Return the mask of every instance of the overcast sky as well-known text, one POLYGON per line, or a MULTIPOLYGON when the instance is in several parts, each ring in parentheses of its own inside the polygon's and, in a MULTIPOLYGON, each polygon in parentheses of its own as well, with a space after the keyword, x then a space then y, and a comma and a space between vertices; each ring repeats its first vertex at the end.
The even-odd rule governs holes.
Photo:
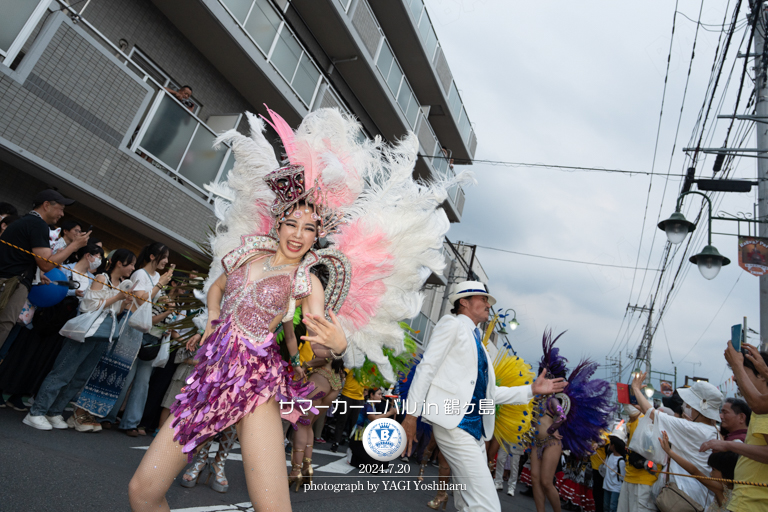
MULTIPOLYGON (((653 161, 675 2, 526 2, 506 0, 425 0, 478 138, 477 159, 679 173, 685 168, 683 147, 687 146, 705 97, 720 32, 699 30, 687 96, 682 100, 697 25, 678 14, 655 168, 653 161), (672 151, 681 105, 683 109, 676 149, 672 151)), ((666 237, 655 225, 674 211, 674 201, 680 189, 680 178, 637 176, 474 164, 478 185, 468 190, 462 223, 451 227, 451 240, 546 256, 634 267, 640 251, 639 267, 658 268, 666 237), (641 228, 650 185, 646 226, 641 228)), ((557 332, 568 330, 559 346, 573 363, 586 355, 604 364, 609 351, 623 349, 625 366, 632 364, 625 354, 637 350, 646 316, 632 315, 633 334, 626 336, 626 325, 620 330, 628 302, 646 305, 655 286, 656 273, 567 263, 478 249, 479 258, 490 278, 490 286, 502 308, 515 307, 520 326, 509 339, 520 355, 533 364, 541 355, 541 335, 547 326, 557 332)), ((677 364, 679 386, 687 375, 705 376, 717 385, 730 376, 722 355, 731 326, 747 315, 749 324, 758 331, 758 279, 737 266, 737 238, 714 234, 713 245, 733 261, 712 281, 705 280, 694 265, 686 262, 675 284, 676 292, 653 342, 653 369, 672 372, 677 364)), ((735 34, 716 98, 720 98, 735 60, 736 70, 727 90, 721 114, 731 114, 744 60, 734 57, 745 29, 735 34)), ((730 213, 751 212, 756 194, 729 194, 717 208, 730 213)), ((705 146, 722 146, 727 123, 716 119, 714 106, 707 127, 705 146)), ((726 12, 725 2, 704 2, 701 22, 721 26, 726 12)), ((743 158, 732 176, 755 179, 755 159, 743 158)), ((678 10, 694 20, 699 17, 700 2, 680 0, 678 10)), ((684 209, 690 219, 697 213, 702 198, 688 197, 684 209)), ((697 176, 712 177, 712 157, 697 166, 697 176)), ((715 220, 714 231, 735 233, 735 226, 715 220)), ((700 237, 692 248, 695 255, 706 243, 700 237)), ((739 26, 745 25, 745 10, 739 15, 739 26)), ((754 135, 742 146, 755 147, 754 135)), ((696 232, 707 230, 703 222, 696 232)), ((751 93, 750 79, 744 89, 751 93)), ((730 23, 732 4, 726 18, 730 23)))

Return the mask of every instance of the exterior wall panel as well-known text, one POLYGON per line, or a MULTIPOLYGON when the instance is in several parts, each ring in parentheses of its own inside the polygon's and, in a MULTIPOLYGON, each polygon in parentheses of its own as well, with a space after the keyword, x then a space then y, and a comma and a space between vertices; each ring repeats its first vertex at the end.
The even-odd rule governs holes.
POLYGON ((101 200, 110 204, 120 205, 149 219, 175 239, 182 237, 188 242, 205 240, 208 226, 214 223, 211 207, 137 156, 129 153, 123 142, 133 131, 137 117, 146 106, 152 93, 151 89, 117 61, 106 54, 102 48, 64 15, 58 13, 50 17, 46 34, 35 42, 44 47, 36 62, 30 54, 21 65, 26 67, 26 81, 19 83, 20 74, 0 73, 0 138, 41 160, 63 173, 94 189, 101 200))

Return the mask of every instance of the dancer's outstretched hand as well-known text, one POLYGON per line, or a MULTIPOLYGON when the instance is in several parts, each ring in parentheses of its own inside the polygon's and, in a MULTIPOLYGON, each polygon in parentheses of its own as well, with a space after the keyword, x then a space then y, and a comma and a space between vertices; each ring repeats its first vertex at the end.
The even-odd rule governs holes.
POLYGON ((405 450, 404 455, 411 456, 412 446, 416 436, 417 428, 417 421, 415 417, 410 415, 406 415, 401 424, 404 429, 406 434, 407 442, 405 450))
POLYGON ((329 310, 329 315, 331 319, 332 323, 327 320, 321 315, 315 315, 308 312, 304 314, 303 322, 307 328, 313 335, 308 334, 300 338, 304 340, 322 345, 328 348, 338 355, 346 350, 347 346, 347 340, 343 329, 338 319, 332 310, 329 310))
POLYGON ((535 395, 547 395, 563 391, 567 385, 567 383, 564 378, 550 379, 546 378, 546 369, 544 369, 531 386, 532 393, 535 395))

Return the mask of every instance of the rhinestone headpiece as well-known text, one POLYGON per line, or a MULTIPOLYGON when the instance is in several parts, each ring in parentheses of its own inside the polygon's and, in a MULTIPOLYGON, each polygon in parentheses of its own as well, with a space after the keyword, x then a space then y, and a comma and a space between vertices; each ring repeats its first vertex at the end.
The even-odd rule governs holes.
POLYGON ((305 181, 305 170, 303 166, 290 164, 283 166, 268 174, 263 178, 272 191, 276 194, 276 198, 271 208, 272 213, 277 217, 280 222, 285 221, 287 215, 291 213, 299 202, 304 201, 313 209, 312 218, 320 223, 318 237, 323 238, 329 234, 335 232, 339 225, 345 222, 342 215, 338 212, 326 206, 327 201, 316 179, 313 187, 307 188, 305 181))

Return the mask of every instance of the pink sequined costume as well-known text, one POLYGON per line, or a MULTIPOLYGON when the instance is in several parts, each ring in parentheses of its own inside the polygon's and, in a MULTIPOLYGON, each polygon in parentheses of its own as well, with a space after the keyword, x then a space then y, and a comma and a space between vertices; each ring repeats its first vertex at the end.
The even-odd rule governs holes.
MULTIPOLYGON (((175 440, 181 443, 191 462, 196 448, 210 437, 236 423, 260 405, 271 399, 285 402, 304 401, 314 388, 313 384, 293 380, 287 363, 282 360, 274 335, 267 329, 274 318, 284 313, 293 294, 295 299, 297 288, 306 292, 308 269, 302 264, 295 272, 272 274, 255 281, 249 279, 251 264, 244 264, 256 251, 269 253, 274 251, 245 244, 224 259, 224 265, 229 273, 222 302, 220 319, 213 323, 215 329, 198 351, 200 361, 171 409, 174 416, 175 440), (296 281, 302 281, 298 287, 296 281)), ((282 406, 281 417, 295 424, 302 414, 299 407, 282 406)), ((263 241, 269 237, 258 237, 263 241)))

